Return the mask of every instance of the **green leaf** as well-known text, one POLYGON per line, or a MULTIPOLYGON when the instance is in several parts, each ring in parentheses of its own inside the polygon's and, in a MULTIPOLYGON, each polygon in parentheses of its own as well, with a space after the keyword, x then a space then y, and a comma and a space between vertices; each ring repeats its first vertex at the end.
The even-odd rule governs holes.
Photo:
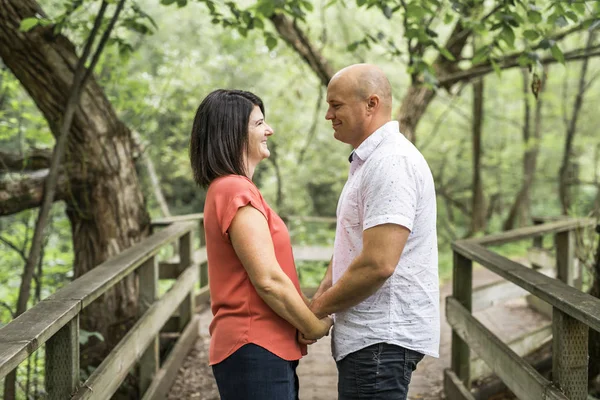
POLYGON ((542 21, 542 14, 536 11, 532 10, 531 10, 527 12, 528 20, 534 24, 539 23, 542 21))
POLYGON ((490 62, 496 74, 500 77, 502 72, 498 64, 492 59, 490 59, 490 62))
POLYGON ((568 22, 566 18, 562 15, 561 15, 556 18, 555 23, 558 27, 564 27, 568 25, 568 22))
POLYGON ((304 7, 307 11, 311 12, 315 9, 314 8, 313 4, 309 1, 303 1, 302 3, 304 7))
POLYGON ((265 40, 265 42, 269 50, 273 50, 277 45, 277 40, 275 37, 271 36, 267 36, 265 40))
POLYGON ((533 30, 525 30, 523 33, 524 37, 527 39, 532 41, 537 39, 540 35, 537 31, 533 30))
POLYGON ((580 20, 579 19, 577 15, 572 11, 566 11, 565 15, 566 15, 567 19, 568 18, 572 21, 576 23, 580 20))
POLYGON ((551 47, 551 52, 554 58, 558 61, 563 64, 565 64, 565 60, 564 55, 561 49, 555 43, 555 45, 551 47))
POLYGON ((514 47, 514 44, 516 37, 514 32, 513 29, 507 26, 502 31, 500 36, 510 47, 514 47))
POLYGON ((175 3, 176 0, 160 0, 160 3, 163 5, 170 5, 174 3, 175 3))
POLYGON ((407 17, 417 19, 419 20, 425 17, 425 9, 419 5, 415 4, 416 3, 412 3, 407 5, 406 9, 406 13, 407 17))
POLYGON ((356 0, 356 3, 358 7, 362 7, 365 3, 366 5, 367 0, 356 0))
POLYGON ((40 21, 36 18, 26 18, 21 21, 21 23, 19 29, 23 32, 27 32, 32 29, 39 24, 40 21))
POLYGON ((439 50, 442 55, 447 59, 450 61, 454 61, 456 60, 454 56, 445 48, 444 47, 440 47, 439 50))

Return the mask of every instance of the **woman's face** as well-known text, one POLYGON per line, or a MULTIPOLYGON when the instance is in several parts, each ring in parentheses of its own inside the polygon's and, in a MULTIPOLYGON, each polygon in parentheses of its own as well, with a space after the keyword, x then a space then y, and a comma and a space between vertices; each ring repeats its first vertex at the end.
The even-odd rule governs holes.
POLYGON ((274 133, 271 127, 264 121, 264 117, 259 107, 255 105, 249 117, 248 136, 248 144, 247 161, 250 166, 255 166, 264 159, 269 157, 270 153, 267 144, 267 138, 274 133))

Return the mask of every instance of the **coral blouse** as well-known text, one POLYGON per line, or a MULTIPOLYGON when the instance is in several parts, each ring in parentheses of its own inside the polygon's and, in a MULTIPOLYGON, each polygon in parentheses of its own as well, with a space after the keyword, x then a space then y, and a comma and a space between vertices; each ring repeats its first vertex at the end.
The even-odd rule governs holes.
POLYGON ((306 352, 306 348, 298 343, 296 337, 297 329, 275 313, 260 297, 251 282, 229 239, 228 230, 239 207, 250 205, 265 215, 273 242, 276 258, 283 271, 292 281, 299 293, 300 287, 293 257, 290 238, 286 227, 281 219, 268 205, 253 182, 245 176, 229 175, 215 179, 209 186, 205 203, 204 214, 211 306, 214 317, 209 328, 211 339, 209 353, 209 364, 213 365, 221 362, 245 344, 253 343, 262 347, 285 360, 299 360, 306 352))

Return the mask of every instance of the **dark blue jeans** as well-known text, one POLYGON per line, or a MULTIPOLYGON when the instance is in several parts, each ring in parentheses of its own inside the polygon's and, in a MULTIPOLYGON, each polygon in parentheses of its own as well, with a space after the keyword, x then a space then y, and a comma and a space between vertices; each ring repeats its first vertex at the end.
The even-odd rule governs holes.
POLYGON ((262 347, 251 343, 243 346, 223 361, 212 366, 213 371, 220 394, 221 400, 297 400, 299 383, 296 373, 297 361, 287 361, 275 355, 262 347))
POLYGON ((412 373, 425 355, 399 346, 383 343, 379 343, 362 349, 349 355, 337 362, 339 376, 338 385, 338 400, 406 400, 412 373))

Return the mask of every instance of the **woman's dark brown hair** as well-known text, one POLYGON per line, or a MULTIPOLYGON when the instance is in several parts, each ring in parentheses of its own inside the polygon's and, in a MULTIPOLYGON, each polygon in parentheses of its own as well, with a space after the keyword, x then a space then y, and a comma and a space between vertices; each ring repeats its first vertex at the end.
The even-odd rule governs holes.
POLYGON ((248 147, 248 130, 249 118, 254 106, 258 106, 264 115, 264 108, 261 98, 248 91, 219 89, 212 92, 202 101, 196 113, 191 133, 190 148, 190 160, 195 182, 201 186, 206 187, 215 179, 222 176, 231 174, 242 175, 246 174, 243 156, 248 147))

